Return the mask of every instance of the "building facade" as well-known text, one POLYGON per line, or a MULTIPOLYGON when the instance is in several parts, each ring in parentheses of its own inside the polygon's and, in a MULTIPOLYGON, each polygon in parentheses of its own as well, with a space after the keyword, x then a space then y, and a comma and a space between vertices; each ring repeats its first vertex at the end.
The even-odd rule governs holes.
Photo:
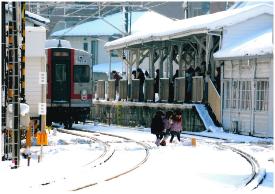
POLYGON ((221 70, 222 100, 222 124, 225 129, 236 133, 264 137, 273 137, 273 50, 272 36, 273 22, 273 14, 271 5, 263 5, 258 7, 258 13, 262 12, 262 14, 247 19, 236 24, 225 27, 222 42, 222 48, 214 54, 215 59, 222 62, 221 70))

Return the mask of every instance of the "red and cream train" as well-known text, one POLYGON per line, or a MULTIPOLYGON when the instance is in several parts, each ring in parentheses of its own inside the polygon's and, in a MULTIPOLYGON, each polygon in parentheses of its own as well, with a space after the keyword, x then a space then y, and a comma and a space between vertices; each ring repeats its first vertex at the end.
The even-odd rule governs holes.
POLYGON ((92 101, 92 76, 91 61, 92 59, 90 54, 84 51, 72 48, 56 47, 54 48, 46 48, 47 60, 48 83, 47 98, 47 124, 51 124, 51 122, 56 122, 63 123, 66 128, 70 128, 74 122, 76 123, 79 121, 85 121, 90 113, 90 109, 92 101))

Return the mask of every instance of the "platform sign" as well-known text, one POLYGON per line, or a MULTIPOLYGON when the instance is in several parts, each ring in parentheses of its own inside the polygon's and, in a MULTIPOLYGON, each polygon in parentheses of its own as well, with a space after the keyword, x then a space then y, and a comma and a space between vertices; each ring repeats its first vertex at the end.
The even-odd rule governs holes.
POLYGON ((43 85, 41 84, 47 84, 47 76, 46 72, 39 72, 39 84, 43 85))

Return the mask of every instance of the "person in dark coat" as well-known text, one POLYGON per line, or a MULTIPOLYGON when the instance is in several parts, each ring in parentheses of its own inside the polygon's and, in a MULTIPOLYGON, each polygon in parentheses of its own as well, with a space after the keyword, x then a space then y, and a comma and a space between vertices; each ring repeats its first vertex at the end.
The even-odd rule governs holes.
POLYGON ((155 93, 159 93, 159 79, 160 81, 159 69, 157 69, 156 72, 155 82, 154 87, 154 91, 155 93))
POLYGON ((175 73, 175 75, 174 73, 172 80, 174 84, 175 82, 175 80, 178 76, 179 78, 179 70, 177 69, 175 73))
POLYGON ((146 78, 150 78, 150 76, 147 70, 145 72, 145 76, 146 78))
POLYGON ((155 144, 158 146, 159 146, 162 139, 164 135, 163 130, 164 132, 164 126, 163 119, 164 113, 161 111, 157 111, 151 122, 151 133, 156 135, 156 140, 155 144))
POLYGON ((132 73, 133 79, 137 79, 137 75, 135 74, 137 74, 135 69, 134 71, 133 69, 132 73))
POLYGON ((113 71, 112 70, 113 78, 114 80, 115 78, 115 88, 116 92, 118 92, 119 80, 123 78, 117 73, 119 72, 113 71))
POLYGON ((137 79, 141 80, 140 81, 139 90, 139 100, 140 102, 144 100, 143 87, 144 82, 145 80, 145 76, 141 68, 138 68, 137 71, 137 79))
POLYGON ((187 77, 186 81, 187 79, 187 84, 186 99, 187 101, 191 101, 192 99, 191 100, 192 96, 192 79, 195 74, 195 70, 193 68, 191 64, 190 67, 186 70, 187 76, 185 77, 187 77))
POLYGON ((163 118, 164 128, 164 132, 163 130, 164 137, 162 141, 161 140, 160 145, 164 146, 166 145, 166 141, 170 135, 171 128, 173 121, 172 123, 173 113, 172 111, 168 111, 165 113, 165 117, 163 118))

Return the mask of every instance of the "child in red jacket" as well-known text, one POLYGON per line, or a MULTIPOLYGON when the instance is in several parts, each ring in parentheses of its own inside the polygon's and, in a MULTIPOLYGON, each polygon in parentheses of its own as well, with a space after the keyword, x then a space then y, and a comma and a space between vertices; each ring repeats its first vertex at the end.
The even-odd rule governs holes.
POLYGON ((170 143, 172 143, 174 136, 177 136, 178 141, 180 142, 180 134, 182 130, 182 115, 181 111, 177 110, 179 111, 175 111, 175 115, 174 113, 172 121, 173 121, 173 122, 171 126, 171 134, 170 143))

